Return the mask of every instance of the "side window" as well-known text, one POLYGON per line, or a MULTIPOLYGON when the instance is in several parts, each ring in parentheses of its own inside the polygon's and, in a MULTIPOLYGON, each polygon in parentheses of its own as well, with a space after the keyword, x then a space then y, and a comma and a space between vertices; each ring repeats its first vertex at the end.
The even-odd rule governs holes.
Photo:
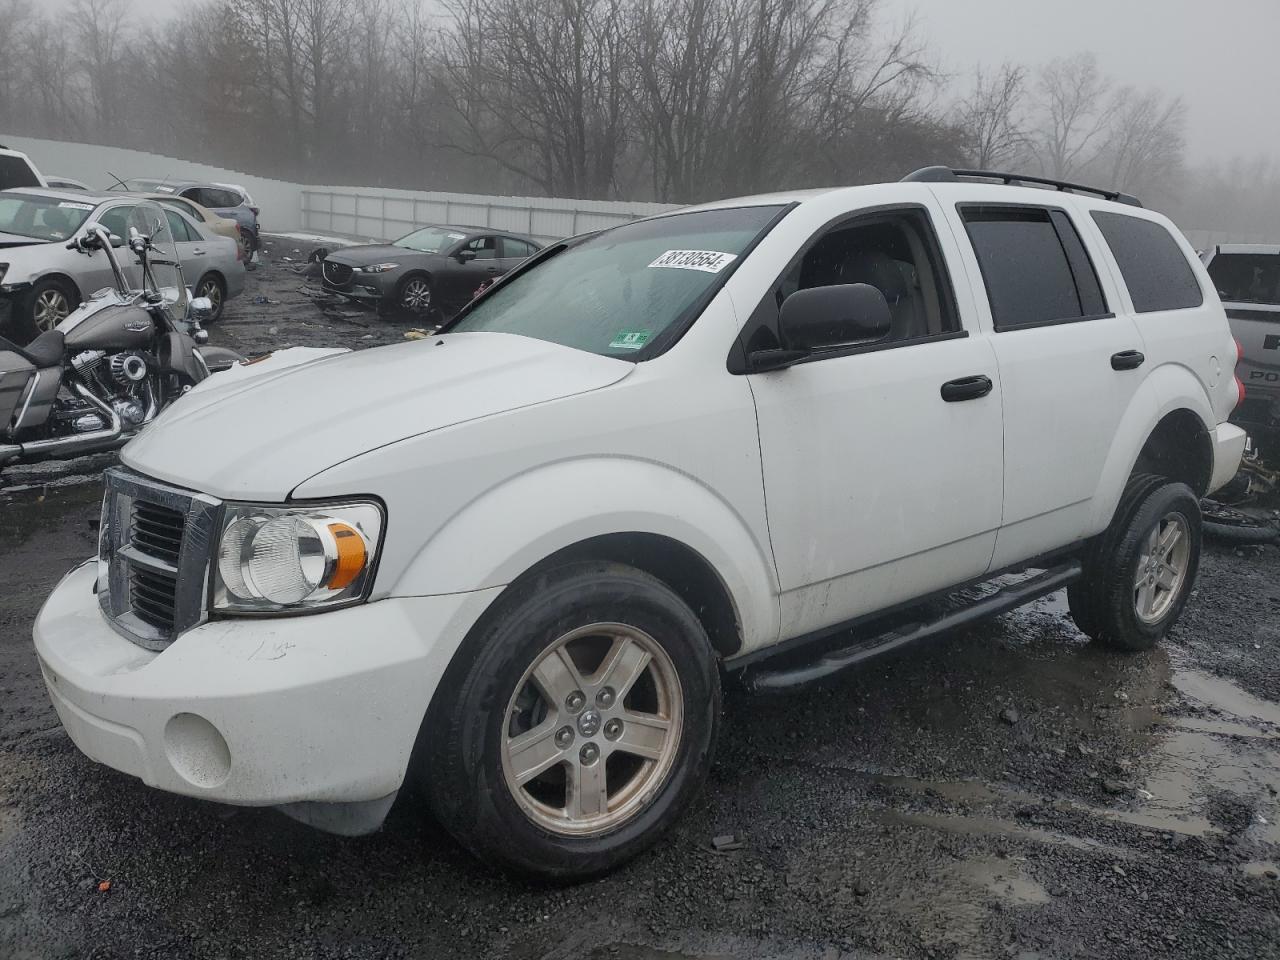
POLYGON ((996 330, 1002 332, 1023 328, 1100 317, 1108 312, 1093 265, 1074 225, 1064 211, 1033 207, 966 206, 959 208, 983 275, 996 330))
POLYGON ((532 255, 537 250, 532 245, 524 241, 508 237, 502 238, 503 250, 503 257, 510 259, 523 259, 532 255))
POLYGON ((97 220, 113 235, 119 236, 127 242, 129 238, 129 232, 130 218, 134 208, 130 206, 116 206, 102 214, 97 220))
POLYGON ((1142 313, 1200 307, 1204 301, 1203 292, 1182 250, 1167 229, 1157 222, 1122 214, 1094 211, 1092 215, 1116 259, 1137 313, 1142 313))
POLYGON ((888 301, 892 320, 889 336, 876 344, 911 341, 961 331, 951 283, 930 221, 924 210, 906 209, 868 215, 831 227, 816 237, 787 269, 754 312, 743 333, 747 353, 781 347, 776 323, 782 302, 797 290, 841 284, 867 283, 878 288, 888 301))
POLYGON ((193 204, 176 200, 172 202, 177 204, 185 213, 197 222, 205 222, 205 219, 198 208, 193 204))
POLYGON ((222 189, 208 191, 217 202, 216 205, 222 208, 229 208, 239 206, 243 203, 242 198, 233 191, 222 189))
POLYGON ((497 238, 490 236, 478 238, 466 244, 465 249, 472 251, 477 255, 475 259, 480 260, 499 259, 497 244, 497 238))
POLYGON ((165 212, 174 241, 180 243, 192 241, 194 239, 191 235, 186 223, 175 211, 166 209, 165 212))

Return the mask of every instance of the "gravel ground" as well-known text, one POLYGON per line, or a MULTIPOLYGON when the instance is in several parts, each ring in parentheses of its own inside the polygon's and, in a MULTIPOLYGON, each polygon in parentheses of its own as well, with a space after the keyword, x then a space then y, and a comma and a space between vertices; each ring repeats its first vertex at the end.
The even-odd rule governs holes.
MULTIPOLYGON (((1175 636, 1155 653, 1121 657, 1094 648, 1073 628, 1061 596, 868 666, 825 687, 778 699, 728 694, 721 744, 708 790, 656 849, 607 879, 567 889, 521 885, 485 872, 423 814, 419 798, 403 794, 382 832, 353 840, 322 835, 268 810, 236 809, 158 793, 80 756, 62 731, 41 685, 29 630, 38 605, 64 571, 95 548, 98 460, 16 471, 0 494, 0 613, 0 957, 310 958, 457 957, 654 960, 733 957, 1087 958, 1280 956, 1280 549, 1207 547, 1198 587, 1175 636), (741 848, 719 853, 710 840, 731 833, 741 848)), ((264 262, 212 338, 250 353, 291 344, 371 345, 399 340, 415 323, 316 301, 289 262, 264 262)), ((304 259, 308 249, 277 240, 271 254, 304 259)))

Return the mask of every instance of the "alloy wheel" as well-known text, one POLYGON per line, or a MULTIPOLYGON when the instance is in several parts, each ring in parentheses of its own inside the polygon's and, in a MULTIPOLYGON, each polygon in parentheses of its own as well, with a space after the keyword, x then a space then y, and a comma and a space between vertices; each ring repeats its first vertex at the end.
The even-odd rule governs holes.
POLYGON ((52 330, 70 314, 71 308, 68 299, 59 289, 48 289, 43 291, 36 297, 33 307, 33 318, 36 328, 41 332, 46 332, 52 330))
POLYGON ((223 301, 223 295, 220 285, 214 279, 206 279, 200 286, 197 291, 197 297, 206 297, 211 301, 213 309, 213 317, 218 318, 221 313, 223 301))
POLYGON ((1181 513, 1170 513, 1161 519, 1153 528, 1142 548, 1134 581, 1134 601, 1136 614, 1144 623, 1155 623, 1167 614, 1179 595, 1186 579, 1191 553, 1191 537, 1188 522, 1181 513))
POLYGON ((502 765, 506 786, 522 811, 536 824, 563 837, 601 834, 618 827, 640 812, 666 782, 679 748, 683 725, 681 685, 671 658, 657 641, 637 627, 613 623, 597 623, 570 631, 553 642, 534 662, 517 685, 504 717, 502 765))
POLYGON ((404 309, 416 313, 424 313, 429 309, 431 302, 431 291, 429 283, 422 279, 412 279, 406 283, 402 291, 401 305, 404 309))

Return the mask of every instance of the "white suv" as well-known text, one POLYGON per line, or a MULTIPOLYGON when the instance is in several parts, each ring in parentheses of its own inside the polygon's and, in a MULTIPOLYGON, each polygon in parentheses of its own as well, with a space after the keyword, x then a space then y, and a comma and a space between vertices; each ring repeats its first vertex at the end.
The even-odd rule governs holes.
POLYGON ((420 778, 435 813, 470 850, 510 870, 566 878, 596 875, 640 851, 670 825, 704 780, 718 731, 722 671, 741 671, 756 690, 783 689, 828 676, 876 653, 1066 586, 1076 623, 1096 640, 1122 650, 1150 648, 1174 623, 1193 585, 1200 548, 1199 499, 1235 473, 1245 436, 1226 420, 1239 399, 1228 323, 1203 267, 1169 221, 1111 194, 1010 185, 934 167, 895 184, 750 197, 681 210, 550 246, 483 294, 439 336, 246 378, 253 366, 206 381, 123 451, 124 467, 108 471, 99 557, 67 574, 34 624, 39 661, 62 723, 85 754, 162 789, 233 804, 272 805, 322 828, 351 834, 376 829, 408 776, 420 778), (999 589, 964 592, 970 605, 923 603, 1000 574, 999 589))

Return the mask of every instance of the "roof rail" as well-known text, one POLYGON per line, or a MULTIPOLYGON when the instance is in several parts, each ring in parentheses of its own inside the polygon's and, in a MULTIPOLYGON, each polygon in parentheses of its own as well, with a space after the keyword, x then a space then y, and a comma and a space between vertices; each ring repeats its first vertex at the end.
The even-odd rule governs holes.
POLYGON ((1032 184, 1050 187, 1063 192, 1095 194, 1107 200, 1138 207, 1144 206, 1138 198, 1118 191, 1113 191, 1060 180, 1029 175, 978 170, 956 169, 945 166, 930 166, 915 171, 902 178, 902 182, 956 182, 962 179, 998 181, 1007 185, 1032 184))

